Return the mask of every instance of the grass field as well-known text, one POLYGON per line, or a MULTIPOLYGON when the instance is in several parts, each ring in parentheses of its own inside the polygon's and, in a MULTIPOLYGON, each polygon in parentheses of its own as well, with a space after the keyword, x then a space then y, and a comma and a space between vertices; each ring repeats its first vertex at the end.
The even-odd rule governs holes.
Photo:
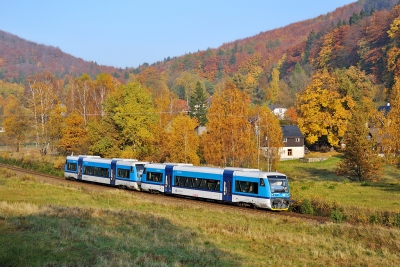
POLYGON ((282 162, 279 167, 281 172, 287 174, 291 181, 291 193, 294 198, 309 198, 317 196, 348 206, 353 206, 400 212, 400 169, 390 166, 385 166, 382 181, 374 183, 370 182, 358 183, 360 182, 351 182, 347 177, 334 175, 334 170, 342 158, 339 156, 328 157, 326 161, 311 163, 302 163, 297 160, 282 162))
POLYGON ((271 266, 400 266, 400 229, 369 225, 357 225, 328 223, 322 224, 268 214, 256 216, 220 208, 207 209, 180 204, 169 204, 149 199, 140 198, 135 192, 113 189, 97 192, 88 191, 77 185, 70 186, 47 184, 28 176, 18 177, 8 171, 0 170, 0 266, 271 266))

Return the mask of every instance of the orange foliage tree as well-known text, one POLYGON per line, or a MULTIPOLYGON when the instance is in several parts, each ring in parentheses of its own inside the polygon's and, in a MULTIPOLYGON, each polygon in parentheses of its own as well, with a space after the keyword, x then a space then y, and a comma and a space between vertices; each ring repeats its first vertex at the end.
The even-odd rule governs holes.
POLYGON ((72 154, 70 153, 79 154, 87 154, 88 150, 88 139, 84 119, 78 112, 74 112, 67 117, 65 121, 66 127, 62 131, 62 137, 58 144, 58 148, 62 153, 67 154, 72 154))
POLYGON ((237 89, 231 81, 225 83, 224 91, 216 93, 213 97, 212 103, 207 114, 208 123, 206 124, 207 132, 202 136, 201 141, 205 160, 210 164, 221 166, 238 166, 247 167, 251 165, 257 152, 256 138, 253 130, 248 120, 249 114, 248 108, 249 98, 247 94, 237 89))

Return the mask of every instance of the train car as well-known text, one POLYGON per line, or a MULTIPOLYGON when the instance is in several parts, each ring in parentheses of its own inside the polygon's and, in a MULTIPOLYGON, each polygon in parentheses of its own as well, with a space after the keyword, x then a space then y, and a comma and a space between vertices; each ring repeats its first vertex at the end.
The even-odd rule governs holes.
POLYGON ((256 169, 228 168, 224 169, 218 168, 187 166, 160 164, 147 164, 144 171, 141 182, 141 187, 143 191, 148 191, 154 193, 172 194, 213 200, 237 204, 241 206, 250 206, 275 210, 286 210, 289 208, 290 194, 288 181, 286 175, 276 172, 262 172, 256 169))
POLYGON ((131 189, 140 190, 140 180, 144 169, 144 165, 149 162, 141 162, 131 159, 122 159, 116 158, 112 159, 102 158, 98 156, 82 156, 71 156, 67 157, 65 165, 64 175, 66 179, 86 181, 111 185, 131 189))

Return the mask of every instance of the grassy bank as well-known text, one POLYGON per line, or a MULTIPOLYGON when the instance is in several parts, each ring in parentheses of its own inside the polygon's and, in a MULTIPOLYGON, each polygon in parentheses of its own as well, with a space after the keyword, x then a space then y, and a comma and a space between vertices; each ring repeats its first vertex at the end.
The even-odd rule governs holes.
POLYGON ((10 172, 0 171, 0 265, 13 266, 220 266, 266 266, 271 264, 281 266, 361 266, 396 266, 400 264, 400 230, 395 228, 328 223, 321 224, 267 214, 263 215, 250 215, 237 211, 229 211, 219 208, 207 209, 192 207, 185 204, 168 204, 149 199, 144 199, 134 192, 112 189, 100 192, 88 191, 79 186, 52 185, 38 182, 30 176, 19 177, 13 176, 10 172))
MULTIPOLYGON (((350 222, 368 224, 379 224, 392 227, 400 227, 400 170, 392 166, 385 166, 381 181, 375 183, 369 182, 353 182, 347 177, 334 175, 334 170, 339 162, 342 160, 341 155, 337 153, 331 154, 324 154, 321 156, 327 157, 325 161, 309 163, 304 163, 297 160, 280 162, 279 171, 286 173, 290 180, 291 192, 292 199, 295 200, 292 206, 297 212, 301 212, 301 206, 304 200, 309 202, 314 214, 326 216, 339 215, 339 219, 350 222)), ((322 155, 313 155, 317 157, 322 155)))

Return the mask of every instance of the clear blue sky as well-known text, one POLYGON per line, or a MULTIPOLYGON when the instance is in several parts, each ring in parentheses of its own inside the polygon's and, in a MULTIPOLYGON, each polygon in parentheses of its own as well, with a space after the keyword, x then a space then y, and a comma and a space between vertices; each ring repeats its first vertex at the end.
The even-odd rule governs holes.
POLYGON ((225 43, 252 36, 265 31, 285 26, 292 23, 311 18, 333 11, 337 8, 356 1, 352 0, 208 0, 71 0, 1 0, 0 29, 30 41, 59 48, 65 52, 82 59, 95 61, 99 64, 117 67, 136 67, 145 62, 150 64, 168 57, 178 56, 211 48, 216 48, 225 43))

